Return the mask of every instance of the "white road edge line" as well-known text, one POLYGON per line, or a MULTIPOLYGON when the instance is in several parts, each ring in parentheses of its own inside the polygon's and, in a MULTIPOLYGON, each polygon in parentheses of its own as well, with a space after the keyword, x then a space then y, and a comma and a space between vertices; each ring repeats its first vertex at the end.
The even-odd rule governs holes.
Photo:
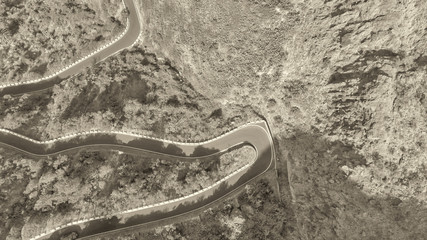
MULTIPOLYGON (((142 207, 137 208, 129 209, 119 212, 112 214, 113 215, 122 215, 127 213, 131 213, 140 210, 165 205, 172 202, 182 201, 186 199, 202 193, 211 189, 225 181, 235 175, 250 167, 254 163, 257 158, 256 156, 255 160, 234 171, 230 174, 224 177, 213 184, 200 190, 190 194, 176 199, 168 200, 158 203, 152 204, 142 207)), ((203 142, 195 143, 197 145, 213 141, 223 136, 231 133, 249 125, 253 124, 262 123, 267 123, 263 120, 249 122, 238 127, 230 131, 224 133, 212 139, 203 142)), ((37 236, 29 239, 32 240, 37 240, 50 234, 57 230, 70 226, 70 223, 67 223, 55 228, 52 230, 46 230, 46 232, 42 233, 37 236)), ((106 218, 106 215, 101 217, 97 217, 93 218, 82 219, 76 222, 72 222, 71 225, 79 224, 91 221, 91 220, 96 219, 106 218)), ((9 130, 0 129, 0 131, 11 133, 19 136, 23 136, 13 132, 9 130)), ((268 136, 270 134, 263 128, 262 128, 268 136)), ((271 140, 269 136, 270 145, 271 144, 271 140)), ((157 138, 155 139, 162 140, 157 138)))
MULTIPOLYGON (((189 195, 174 199, 164 201, 159 203, 153 204, 146 206, 130 209, 115 213, 111 214, 115 216, 127 214, 127 213, 131 213, 142 210, 154 207, 165 205, 171 203, 173 203, 187 199, 200 194, 207 191, 223 182, 227 179, 237 174, 250 167, 255 161, 252 161, 252 162, 245 165, 237 170, 217 181, 213 184, 189 195)), ((78 221, 65 224, 62 225, 52 229, 40 234, 30 239, 31 240, 37 240, 48 235, 53 233, 54 232, 72 225, 76 225, 88 222, 98 218, 90 217, 92 218, 82 219, 78 221)))
POLYGON ((177 141, 158 138, 140 134, 136 134, 131 132, 113 130, 109 131, 97 130, 99 132, 91 132, 86 131, 74 133, 70 133, 63 136, 43 141, 32 139, 23 135, 14 132, 8 129, 0 128, 0 132, 8 133, 35 143, 38 144, 49 144, 68 139, 73 138, 89 135, 95 135, 100 133, 107 134, 112 134, 129 136, 134 137, 150 139, 159 141, 166 142, 173 144, 188 145, 193 145, 191 146, 209 143, 215 141, 221 137, 232 133, 251 124, 255 124, 264 122, 266 121, 261 120, 256 121, 252 121, 235 128, 220 135, 216 137, 204 141, 188 143, 184 142, 177 141))
MULTIPOLYGON (((127 19, 127 22, 125 30, 117 37, 115 38, 110 42, 100 47, 99 47, 92 52, 76 61, 51 74, 51 75, 37 79, 24 81, 22 82, 7 83, 2 85, 0 85, 0 89, 5 88, 11 86, 16 86, 23 85, 31 83, 40 82, 58 75, 77 64, 78 64, 82 61, 96 54, 101 51, 105 48, 112 45, 113 44, 122 38, 128 30, 129 26, 129 19, 127 19)), ((138 41, 141 34, 140 32, 140 34, 136 40, 131 46, 132 47, 138 41)), ((126 6, 124 2, 124 0, 121 1, 126 9, 126 6)), ((137 9, 138 14, 139 13, 139 9, 137 9)), ((113 55, 117 53, 118 52, 111 54, 113 55)), ((123 49, 119 50, 120 51, 123 49)))
MULTIPOLYGON (((261 120, 257 121, 249 122, 234 129, 211 139, 199 142, 189 143, 162 139, 133 133, 129 133, 122 131, 115 131, 91 130, 88 132, 72 133, 64 136, 49 140, 41 141, 32 139, 4 128, 0 128, 0 132, 3 132, 11 134, 38 144, 45 144, 52 143, 69 138, 86 135, 99 133, 114 134, 120 134, 130 136, 152 139, 176 144, 197 145, 208 143, 214 141, 222 136, 229 134, 251 124, 260 123, 266 121, 261 120)), ((181 201, 209 190, 252 165, 256 161, 253 161, 228 175, 216 182, 214 184, 195 192, 189 195, 174 199, 138 208, 130 209, 113 214, 116 215, 124 214, 136 211, 139 209, 144 209, 152 207, 160 206, 173 202, 181 201)), ((8 84, 0 85, 0 89, 10 86, 15 86, 42 81, 48 79, 57 75, 79 63, 85 59, 90 57, 107 47, 113 44, 122 38, 128 30, 129 24, 129 19, 127 19, 127 24, 124 32, 121 33, 117 38, 103 46, 100 47, 91 53, 58 71, 48 76, 38 79, 21 82, 10 83, 8 84)), ((78 221, 67 223, 47 231, 32 238, 29 240, 36 240, 68 226, 84 223, 96 219, 106 218, 106 215, 101 217, 93 217, 86 219, 82 219, 78 221)), ((128 48, 132 47, 139 41, 142 34, 142 30, 135 41, 128 48)), ((141 22, 139 10, 137 8, 138 18, 141 22)), ((112 54, 113 55, 122 50, 122 49, 112 54)), ((124 1, 121 2, 125 5, 124 1)))

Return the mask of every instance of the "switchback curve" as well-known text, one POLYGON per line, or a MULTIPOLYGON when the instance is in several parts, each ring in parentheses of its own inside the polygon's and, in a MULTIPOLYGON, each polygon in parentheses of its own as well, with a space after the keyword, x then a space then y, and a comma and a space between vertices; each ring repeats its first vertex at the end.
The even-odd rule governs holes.
POLYGON ((104 232, 155 221, 161 219, 183 214, 206 205, 229 194, 274 166, 274 146, 268 126, 265 121, 258 121, 249 123, 209 140, 197 143, 188 143, 165 140, 130 133, 93 131, 77 134, 72 134, 66 137, 45 141, 37 141, 4 129, 0 129, 0 143, 33 155, 44 156, 56 154, 73 149, 103 145, 107 145, 111 148, 136 149, 179 158, 193 159, 207 156, 218 152, 222 152, 239 145, 246 144, 251 145, 256 151, 256 158, 253 163, 245 166, 219 181, 213 185, 187 196, 152 205, 129 209, 118 213, 113 213, 107 216, 96 216, 86 219, 78 219, 74 221, 57 227, 32 238, 32 240, 45 239, 57 239, 62 235, 73 231, 78 232, 80 237, 90 236, 104 232), (121 141, 122 137, 127 137, 126 142, 121 141))

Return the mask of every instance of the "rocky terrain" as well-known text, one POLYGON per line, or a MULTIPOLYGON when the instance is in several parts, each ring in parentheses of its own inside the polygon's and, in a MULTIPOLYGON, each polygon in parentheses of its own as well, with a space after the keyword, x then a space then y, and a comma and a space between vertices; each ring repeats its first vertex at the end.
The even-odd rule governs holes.
MULTIPOLYGON (((132 129, 145 134, 183 139, 202 139, 264 115, 270 124, 277 152, 280 198, 269 194, 262 182, 251 185, 261 202, 253 201, 246 207, 239 208, 243 200, 228 200, 235 210, 223 214, 225 204, 200 215, 200 219, 211 218, 212 225, 198 225, 190 220, 160 228, 153 232, 122 235, 121 239, 138 239, 147 234, 151 237, 196 239, 204 234, 213 238, 270 239, 425 239, 427 220, 427 172, 426 167, 427 69, 427 2, 420 0, 390 0, 368 1, 362 0, 210 1, 167 1, 145 0, 140 4, 144 29, 143 38, 138 45, 93 67, 77 77, 65 81, 46 92, 17 97, 5 96, 1 102, 1 125, 36 138, 46 139, 66 133, 94 128, 101 129, 132 129), (246 225, 251 218, 257 218, 269 215, 279 227, 274 227, 267 221, 258 224, 246 225), (232 230, 234 223, 245 229, 250 225, 258 235, 232 230), (202 232, 189 231, 196 228, 202 232)), ((241 194, 248 197, 245 189, 241 194)))
POLYGON ((126 22, 126 12, 122 1, 99 0, 93 1, 67 1, 5 0, 0 3, 0 84, 11 83, 37 79, 51 74, 85 56, 101 46, 109 42, 125 30, 126 22))

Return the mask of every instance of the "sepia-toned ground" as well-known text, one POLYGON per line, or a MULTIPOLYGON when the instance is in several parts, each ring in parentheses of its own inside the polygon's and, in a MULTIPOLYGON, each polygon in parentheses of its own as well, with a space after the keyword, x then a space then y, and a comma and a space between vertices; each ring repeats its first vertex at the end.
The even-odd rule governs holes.
POLYGON ((268 120, 275 140, 281 201, 276 196, 265 193, 267 186, 274 190, 274 181, 254 183, 241 193, 244 199, 230 199, 224 204, 201 214, 200 219, 211 219, 200 224, 191 220, 158 228, 153 232, 121 235, 121 239, 139 239, 145 234, 157 235, 161 239, 206 236, 241 239, 424 239, 427 234, 427 170, 427 123, 426 77, 427 72, 426 31, 427 3, 421 0, 409 1, 312 0, 258 1, 168 1, 142 0, 139 5, 143 20, 143 37, 139 44, 88 69, 80 76, 67 80, 45 92, 16 97, 6 96, 1 100, 0 125, 35 138, 46 139, 66 133, 92 129, 132 129, 144 134, 177 139, 204 139, 245 122, 264 117, 268 120), (250 223, 264 214, 275 220, 275 227, 266 221, 250 223), (231 213, 223 213, 228 202, 234 207, 231 213), (243 200, 258 196, 246 208, 243 200), (194 228, 204 230, 197 233, 194 228))

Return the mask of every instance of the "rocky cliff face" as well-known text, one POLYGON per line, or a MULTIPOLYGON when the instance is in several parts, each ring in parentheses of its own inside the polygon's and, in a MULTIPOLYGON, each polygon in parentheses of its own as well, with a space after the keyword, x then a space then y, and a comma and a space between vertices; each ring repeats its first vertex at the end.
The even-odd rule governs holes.
POLYGON ((337 1, 333 0, 241 1, 185 1, 173 2, 148 0, 140 4, 144 19, 144 45, 158 55, 166 57, 197 90, 221 103, 225 109, 228 104, 250 105, 255 111, 267 117, 283 155, 279 160, 280 170, 284 191, 292 191, 294 210, 301 239, 352 239, 369 238, 420 239, 427 234, 424 227, 427 223, 426 154, 427 104, 426 95, 427 45, 427 5, 426 1, 388 0, 375 1, 357 0, 337 1))

